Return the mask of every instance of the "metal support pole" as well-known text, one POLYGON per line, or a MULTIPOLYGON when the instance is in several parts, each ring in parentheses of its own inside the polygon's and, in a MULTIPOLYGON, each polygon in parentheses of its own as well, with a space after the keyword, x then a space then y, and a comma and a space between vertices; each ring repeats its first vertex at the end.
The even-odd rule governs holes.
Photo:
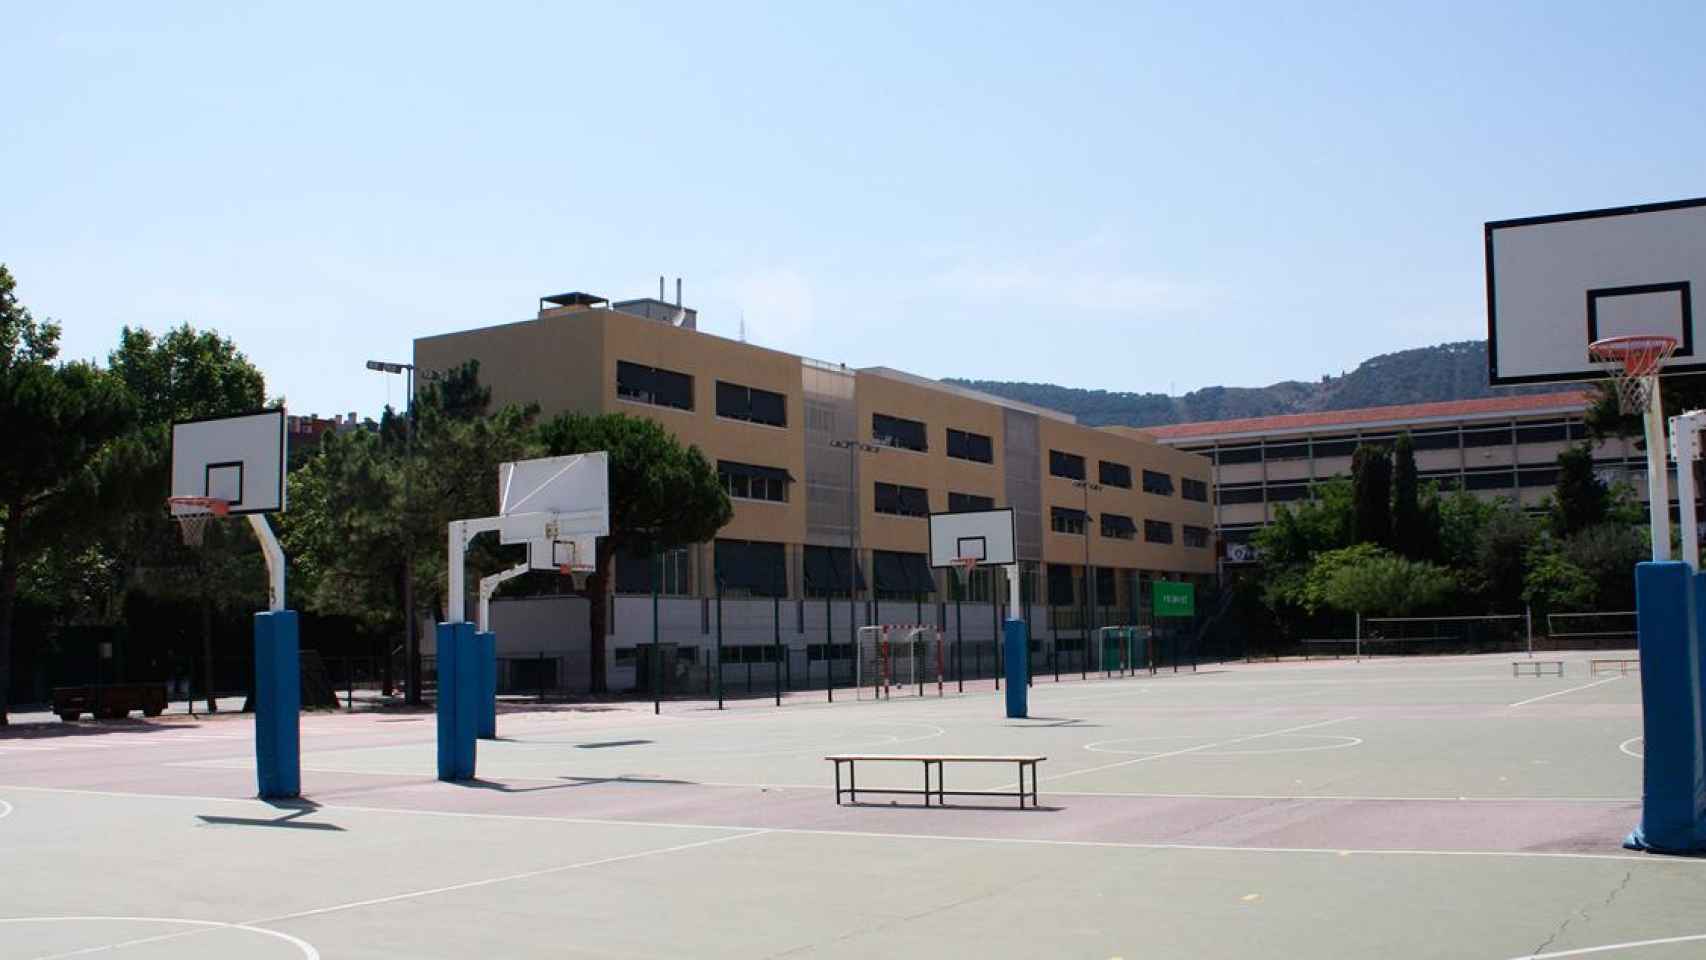
POLYGON ((1532 659, 1533 653, 1533 637, 1532 610, 1531 606, 1525 606, 1525 621, 1527 648, 1527 656, 1532 659))
POLYGON ((1360 612, 1355 614, 1355 653, 1356 659, 1360 662, 1362 649, 1361 618, 1360 612))
POLYGON ((1646 454, 1648 471, 1649 511, 1652 545, 1652 558, 1655 562, 1671 560, 1668 483, 1664 417, 1658 376, 1646 377, 1647 404, 1644 413, 1644 430, 1647 447, 1646 454))
POLYGON ((661 656, 659 620, 659 582, 661 578, 660 553, 653 547, 651 559, 651 583, 652 645, 654 709, 654 715, 661 714, 661 691, 663 672, 661 656))
POLYGON ((715 600, 716 612, 715 657, 715 689, 719 711, 724 709, 723 660, 722 577, 718 576, 716 582, 716 596, 715 600))
MULTIPOLYGON (((960 579, 956 579, 955 608, 956 632, 956 669, 958 688, 958 692, 963 693, 964 688, 963 661, 963 621, 961 603, 961 594, 964 590, 960 579)), ((969 576, 969 569, 962 576, 969 576)))
POLYGON ((404 567, 402 588, 405 619, 406 692, 405 703, 417 706, 423 703, 423 681, 413 593, 412 494, 412 472, 415 428, 413 380, 414 367, 410 364, 406 369, 406 439, 403 500, 404 517, 403 530, 404 567))
POLYGON ((781 706, 782 680, 782 649, 780 633, 780 596, 773 597, 775 665, 775 706, 781 706))
POLYGON ((1694 464, 1700 455, 1699 436, 1702 427, 1706 425, 1706 411, 1693 410, 1671 419, 1670 455, 1676 464, 1681 542, 1681 560, 1688 564, 1691 570, 1698 570, 1700 557, 1696 507, 1697 487, 1694 474, 1694 464))

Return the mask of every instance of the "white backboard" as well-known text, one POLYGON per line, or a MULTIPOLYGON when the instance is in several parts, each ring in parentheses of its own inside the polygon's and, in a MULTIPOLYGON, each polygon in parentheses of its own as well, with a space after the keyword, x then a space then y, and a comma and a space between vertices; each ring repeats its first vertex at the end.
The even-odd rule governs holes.
POLYGON ((1665 372, 1706 371, 1706 344, 1696 332, 1695 296, 1706 296, 1706 198, 1493 222, 1485 224, 1489 375, 1492 385, 1533 383, 1605 378, 1605 367, 1589 359, 1587 347, 1594 340, 1645 333, 1675 337, 1680 345, 1665 372))
POLYGON ((236 416, 178 422, 172 426, 171 496, 217 497, 229 501, 230 515, 282 511, 286 508, 286 413, 281 409, 236 416))
POLYGON ((930 563, 931 567, 951 567, 957 557, 977 556, 980 566, 1005 566, 1016 563, 1013 512, 1010 508, 984 511, 934 513, 929 516, 930 563))
MULTIPOLYGON (((608 465, 607 454, 599 452, 503 463, 499 469, 499 537, 504 544, 530 543, 542 540, 569 542, 582 538, 609 535, 608 465)), ((530 562, 542 569, 545 551, 535 549, 530 562)))

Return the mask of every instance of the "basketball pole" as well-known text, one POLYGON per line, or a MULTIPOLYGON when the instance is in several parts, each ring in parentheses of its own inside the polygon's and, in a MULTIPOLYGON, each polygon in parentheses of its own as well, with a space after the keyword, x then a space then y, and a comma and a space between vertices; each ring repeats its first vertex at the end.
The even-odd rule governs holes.
POLYGON ((1644 414, 1649 497, 1649 517, 1652 541, 1652 558, 1655 562, 1671 560, 1669 514, 1669 491, 1664 419, 1659 382, 1659 376, 1645 377, 1647 398, 1644 414))
POLYGON ((1706 425, 1706 411, 1692 410, 1671 419, 1670 454, 1676 465, 1681 534, 1681 560, 1697 571, 1699 559, 1699 542, 1695 501, 1696 493, 1693 464, 1700 454, 1699 433, 1706 425))

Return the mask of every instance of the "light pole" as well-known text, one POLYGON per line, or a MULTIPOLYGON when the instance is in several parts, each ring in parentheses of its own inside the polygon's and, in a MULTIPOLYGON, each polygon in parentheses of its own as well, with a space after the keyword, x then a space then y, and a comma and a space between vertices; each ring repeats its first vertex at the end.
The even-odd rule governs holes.
POLYGON ((1098 491, 1102 489, 1101 485, 1084 479, 1072 481, 1074 486, 1084 490, 1084 563, 1085 579, 1084 596, 1085 600, 1084 641, 1081 653, 1081 679, 1087 678, 1087 660, 1093 624, 1093 606, 1092 593, 1094 585, 1090 561, 1090 524, 1089 495, 1092 490, 1098 491))
MULTIPOLYGON (((858 542, 859 508, 855 470, 858 452, 881 453, 881 447, 852 438, 843 440, 831 439, 828 444, 834 448, 847 450, 848 464, 850 569, 849 574, 849 604, 851 652, 855 658, 860 654, 857 645, 858 629, 856 607, 856 587, 858 571, 858 542)), ((829 702, 833 702, 833 637, 826 651, 828 673, 827 689, 829 702)))
POLYGON ((413 364, 368 360, 366 364, 367 369, 388 374, 403 374, 406 378, 406 442, 404 476, 404 503, 403 544, 404 552, 402 593, 405 618, 405 700, 408 705, 420 705, 423 701, 421 670, 413 602, 412 501, 411 497, 414 435, 414 398, 413 383, 415 368, 413 364))

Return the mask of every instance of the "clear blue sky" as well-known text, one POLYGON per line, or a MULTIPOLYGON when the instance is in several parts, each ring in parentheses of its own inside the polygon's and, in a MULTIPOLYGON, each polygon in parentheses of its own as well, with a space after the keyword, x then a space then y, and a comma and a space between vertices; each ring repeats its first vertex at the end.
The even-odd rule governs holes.
POLYGON ((749 341, 852 365, 889 364, 927 375, 1034 380, 1138 392, 1319 377, 1379 352, 1484 335, 1483 220, 1706 194, 1706 4, 1689 3, 1156 4, 1062 5, 826 4, 429 4, 15 4, 0 27, 0 249, 28 306, 63 323, 68 356, 105 357, 123 323, 161 329, 185 321, 232 335, 296 412, 375 411, 402 386, 361 368, 367 357, 406 357, 413 336, 531 317, 539 295, 577 289, 618 297, 654 294, 659 273, 683 277, 704 329, 735 336, 743 312, 749 341))

